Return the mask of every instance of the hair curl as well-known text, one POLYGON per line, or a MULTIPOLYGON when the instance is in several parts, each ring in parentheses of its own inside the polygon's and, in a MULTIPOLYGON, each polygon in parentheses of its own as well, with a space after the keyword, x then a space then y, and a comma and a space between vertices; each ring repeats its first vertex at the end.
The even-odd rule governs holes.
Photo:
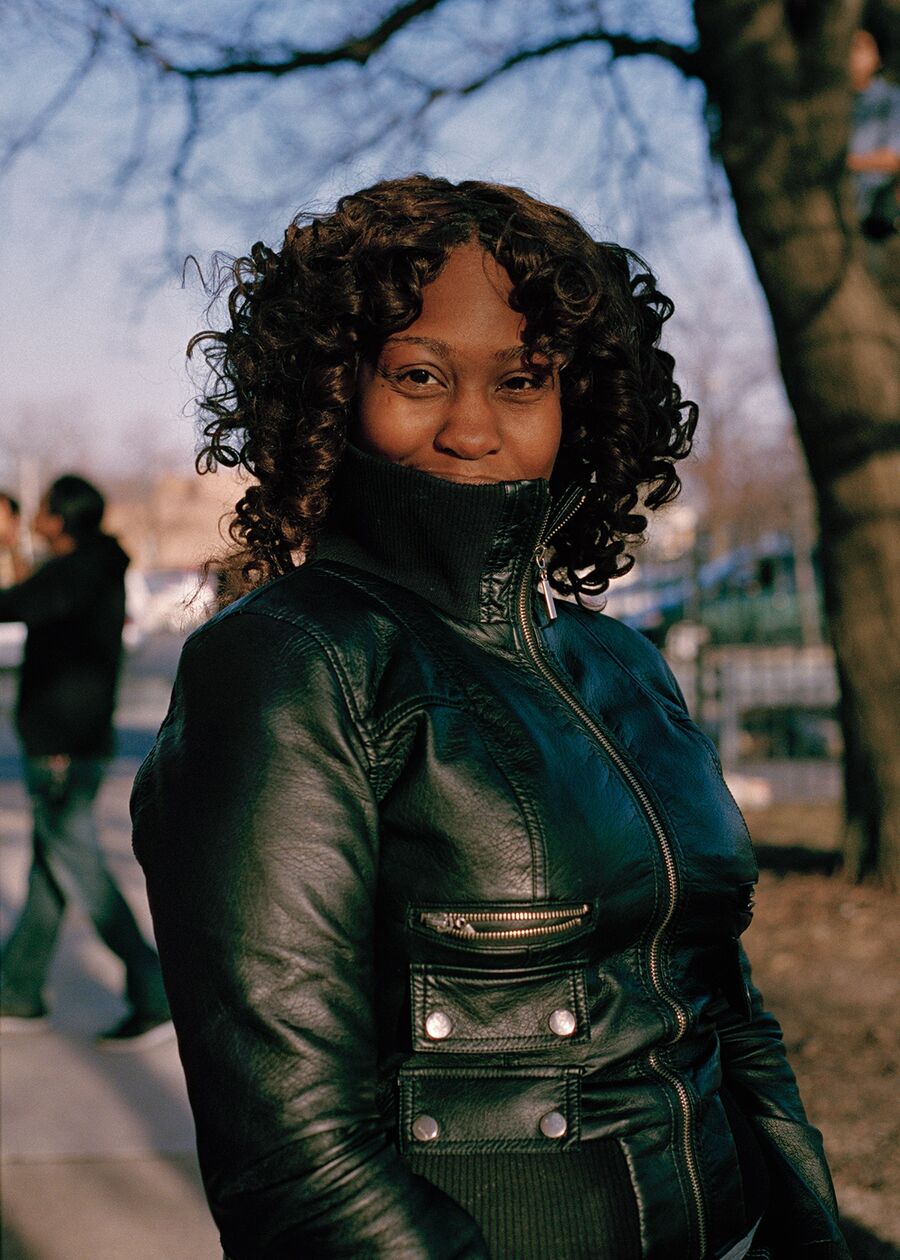
POLYGON ((639 540, 648 522, 643 512, 673 500, 682 487, 674 465, 689 453, 697 416, 697 405, 681 398, 671 355, 659 348, 660 330, 674 308, 640 257, 618 245, 595 242, 570 215, 513 187, 416 175, 380 183, 341 199, 332 214, 291 223, 280 251, 256 242, 248 256, 229 262, 221 287, 233 282, 228 298, 229 328, 197 333, 187 350, 200 346, 211 373, 199 406, 203 436, 198 469, 242 465, 256 480, 237 504, 229 530, 237 548, 228 559, 246 589, 286 572, 311 553, 329 505, 329 487, 353 420, 359 362, 374 357, 387 337, 408 327, 421 313, 423 288, 438 276, 453 248, 475 240, 507 270, 513 285, 509 305, 524 316, 525 350, 561 358, 562 441, 550 485, 557 491, 576 482, 586 491, 586 503, 556 539, 551 580, 559 592, 596 596, 634 563, 624 547, 639 540))

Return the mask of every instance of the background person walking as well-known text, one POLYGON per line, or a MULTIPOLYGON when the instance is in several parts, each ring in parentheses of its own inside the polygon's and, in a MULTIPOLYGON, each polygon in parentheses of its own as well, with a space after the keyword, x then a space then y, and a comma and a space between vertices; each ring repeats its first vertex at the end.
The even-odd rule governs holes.
POLYGON ((51 559, 25 579, 0 591, 0 621, 24 621, 28 631, 15 715, 24 755, 25 778, 33 809, 33 856, 25 905, 2 953, 2 990, 0 1026, 4 1032, 38 1029, 47 1021, 44 988, 67 901, 74 899, 86 911, 103 941, 125 963, 128 1015, 99 1039, 106 1048, 136 1048, 164 1040, 173 1034, 157 954, 143 938, 132 913, 107 868, 98 840, 93 806, 114 741, 112 723, 121 658, 128 557, 115 539, 101 531, 104 497, 84 478, 69 474, 56 480, 42 500, 32 527, 48 546, 51 559))

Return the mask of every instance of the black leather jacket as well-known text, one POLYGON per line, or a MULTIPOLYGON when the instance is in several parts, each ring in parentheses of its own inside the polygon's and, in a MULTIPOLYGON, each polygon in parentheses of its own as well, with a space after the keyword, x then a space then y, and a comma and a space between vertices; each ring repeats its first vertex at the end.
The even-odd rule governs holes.
POLYGON ((135 850, 146 871, 154 923, 197 1126, 200 1161, 210 1202, 232 1260, 283 1257, 485 1258, 489 1252, 473 1219, 427 1175, 445 1155, 565 1155, 606 1140, 623 1153, 645 1258, 687 1260, 718 1255, 743 1232, 741 1171, 719 1092, 723 1082, 750 1121, 773 1178, 768 1234, 784 1258, 845 1256, 819 1134, 807 1124, 775 1019, 763 1011, 737 940, 748 923, 756 868, 745 825, 722 779, 714 748, 689 718, 671 673, 653 646, 614 620, 563 602, 550 622, 533 556, 558 519, 543 481, 463 487, 350 452, 345 459, 330 528, 314 561, 241 600, 188 640, 169 714, 134 789, 135 850))
POLYGON ((113 717, 122 652, 122 632, 126 610, 125 573, 130 560, 114 538, 100 532, 81 541, 72 552, 50 558, 23 581, 0 591, 0 622, 23 621, 29 629, 19 679, 15 720, 24 750, 28 757, 63 755, 92 758, 109 756, 113 743, 113 717))

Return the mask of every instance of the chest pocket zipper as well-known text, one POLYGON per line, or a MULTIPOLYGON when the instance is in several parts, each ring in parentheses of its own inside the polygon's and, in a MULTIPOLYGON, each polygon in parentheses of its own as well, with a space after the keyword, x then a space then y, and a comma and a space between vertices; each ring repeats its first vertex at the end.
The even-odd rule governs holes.
POLYGON ((417 914, 418 925, 445 937, 474 942, 478 940, 511 943, 552 936, 560 936, 583 927, 591 909, 588 903, 578 905, 511 910, 421 910, 417 914))

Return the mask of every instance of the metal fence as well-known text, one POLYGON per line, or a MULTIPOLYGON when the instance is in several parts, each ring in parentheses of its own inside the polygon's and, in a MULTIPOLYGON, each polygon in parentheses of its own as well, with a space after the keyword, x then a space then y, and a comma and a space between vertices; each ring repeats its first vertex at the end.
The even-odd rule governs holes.
POLYGON ((842 742, 837 710, 839 695, 833 650, 828 646, 741 646, 700 646, 690 653, 666 653, 694 717, 717 744, 726 778, 739 781, 746 803, 762 806, 788 801, 834 802, 840 799, 842 742))

